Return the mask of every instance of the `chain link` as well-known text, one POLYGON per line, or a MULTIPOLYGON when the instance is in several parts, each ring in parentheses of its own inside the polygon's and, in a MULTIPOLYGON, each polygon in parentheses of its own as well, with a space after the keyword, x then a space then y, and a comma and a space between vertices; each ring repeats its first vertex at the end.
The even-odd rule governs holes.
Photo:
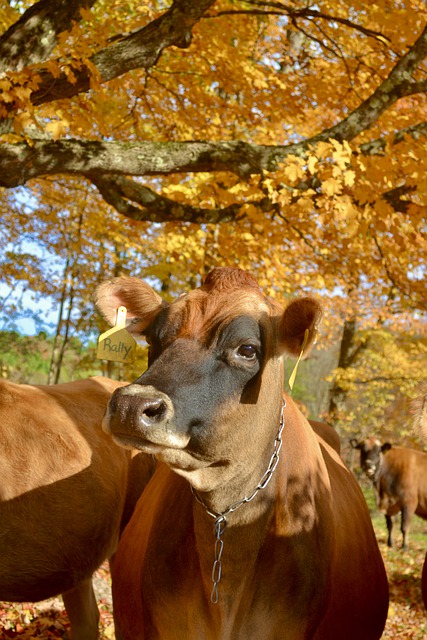
POLYGON ((214 518, 214 533, 215 537, 214 560, 212 571, 212 576, 213 588, 211 594, 211 602, 216 604, 219 598, 218 593, 218 587, 222 574, 222 559, 224 543, 222 539, 227 523, 226 516, 233 512, 244 504, 252 501, 261 489, 262 491, 268 484, 276 468, 279 461, 279 455, 282 445, 282 433, 284 426, 284 410, 286 406, 285 398, 283 400, 281 411, 279 429, 275 440, 274 451, 271 457, 268 467, 254 491, 249 495, 231 505, 221 513, 217 513, 209 509, 202 499, 198 495, 191 485, 191 490, 195 498, 204 508, 208 515, 214 518))

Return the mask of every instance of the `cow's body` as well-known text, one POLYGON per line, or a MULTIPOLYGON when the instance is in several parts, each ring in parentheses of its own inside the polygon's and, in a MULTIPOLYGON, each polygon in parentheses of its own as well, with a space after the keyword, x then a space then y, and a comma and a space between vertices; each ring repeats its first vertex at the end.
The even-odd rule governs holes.
POLYGON ((392 446, 388 443, 381 444, 379 440, 372 438, 368 438, 360 443, 352 438, 351 443, 354 448, 360 449, 361 465, 366 474, 373 482, 376 492, 379 509, 385 513, 388 536, 387 544, 392 548, 393 542, 392 534, 393 524, 392 517, 401 511, 402 548, 407 547, 411 519, 414 513, 422 518, 427 519, 427 453, 409 448, 392 446))
MULTIPOLYGON (((427 387, 425 384, 420 390, 420 394, 411 401, 411 410, 414 416, 415 425, 419 430, 425 441, 427 442, 427 387)), ((422 594, 425 608, 427 609, 427 554, 426 552, 422 572, 422 594)))
POLYGON ((113 393, 104 425, 118 444, 138 447, 162 461, 147 487, 122 538, 112 566, 114 609, 119 638, 126 640, 259 640, 375 640, 381 637, 387 613, 388 590, 385 572, 362 493, 334 448, 337 438, 325 425, 315 429, 329 435, 332 446, 316 433, 288 396, 282 410, 282 350, 298 354, 304 341, 312 342, 320 308, 313 300, 296 301, 286 310, 264 297, 252 277, 237 269, 216 269, 207 277, 204 286, 166 306, 148 286, 128 277, 104 284, 98 292, 98 306, 112 322, 118 305, 125 304, 133 331, 146 334, 151 346, 148 370, 135 383, 113 393))
POLYGON ((92 573, 115 551, 119 535, 152 471, 150 459, 142 454, 135 455, 114 445, 101 429, 102 418, 111 393, 122 384, 102 377, 51 386, 18 385, 7 381, 0 382, 0 601, 38 601, 61 593, 70 619, 72 636, 78 640, 98 638, 98 612, 91 581, 92 573))

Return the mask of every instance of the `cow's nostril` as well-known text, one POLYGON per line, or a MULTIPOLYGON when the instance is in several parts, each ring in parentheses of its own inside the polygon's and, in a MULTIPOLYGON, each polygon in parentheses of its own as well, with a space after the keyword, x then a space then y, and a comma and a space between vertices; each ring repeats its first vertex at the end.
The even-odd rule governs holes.
POLYGON ((145 401, 143 411, 143 416, 151 423, 157 422, 161 422, 166 418, 167 410, 167 405, 163 400, 159 399, 157 400, 149 400, 145 401))

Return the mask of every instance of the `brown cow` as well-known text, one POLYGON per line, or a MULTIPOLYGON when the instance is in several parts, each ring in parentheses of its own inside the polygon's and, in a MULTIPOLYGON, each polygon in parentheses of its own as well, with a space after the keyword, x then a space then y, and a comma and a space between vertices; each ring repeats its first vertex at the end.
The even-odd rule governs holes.
MULTIPOLYGON (((411 401, 411 410, 414 415, 415 424, 426 441, 427 441, 427 386, 424 386, 420 391, 420 395, 411 401)), ((422 572, 422 594, 425 608, 427 609, 427 554, 426 552, 422 572)))
POLYGON ((378 439, 368 438, 360 442, 354 439, 350 441, 353 448, 360 450, 360 463, 363 470, 372 481, 376 492, 379 509, 385 513, 388 536, 387 545, 393 547, 392 531, 393 527, 393 516, 401 511, 401 529, 403 537, 402 548, 407 547, 411 519, 414 513, 427 520, 427 453, 413 449, 393 446, 389 443, 382 444, 378 439))
POLYGON ((320 314, 318 303, 308 298, 292 302, 286 309, 264 296, 253 278, 240 269, 218 268, 209 273, 203 285, 168 305, 147 285, 134 278, 119 278, 100 286, 97 296, 98 307, 113 324, 117 306, 126 305, 131 332, 145 335, 150 345, 149 368, 136 382, 113 393, 104 425, 117 443, 154 454, 160 462, 123 535, 112 566, 113 598, 118 637, 122 640, 243 640, 251 639, 279 640, 375 640, 381 637, 387 615, 388 589, 385 571, 363 495, 334 448, 317 435, 289 397, 282 392, 284 349, 297 356, 303 343, 312 344, 320 314))
POLYGON ((115 551, 121 527, 125 524, 152 470, 155 461, 144 454, 127 451, 114 445, 100 427, 111 392, 123 384, 103 378, 92 378, 53 386, 18 385, 3 379, 0 383, 0 601, 38 601, 61 593, 70 620, 72 638, 78 640, 93 640, 98 637, 98 611, 91 581, 92 573, 115 551))

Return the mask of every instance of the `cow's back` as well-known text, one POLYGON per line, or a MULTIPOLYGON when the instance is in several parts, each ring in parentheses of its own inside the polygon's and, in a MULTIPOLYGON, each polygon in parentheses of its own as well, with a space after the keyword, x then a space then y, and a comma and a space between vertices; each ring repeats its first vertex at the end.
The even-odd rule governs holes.
POLYGON ((102 417, 110 394, 120 384, 106 379, 93 379, 52 386, 17 385, 6 381, 0 381, 0 550, 0 600, 39 600, 64 591, 90 575, 115 549, 126 494, 128 462, 130 453, 115 446, 101 430, 102 417))
POLYGON ((341 453, 341 444, 339 436, 337 432, 328 424, 319 421, 309 420, 309 422, 313 430, 317 434, 318 438, 328 444, 339 454, 341 453))

